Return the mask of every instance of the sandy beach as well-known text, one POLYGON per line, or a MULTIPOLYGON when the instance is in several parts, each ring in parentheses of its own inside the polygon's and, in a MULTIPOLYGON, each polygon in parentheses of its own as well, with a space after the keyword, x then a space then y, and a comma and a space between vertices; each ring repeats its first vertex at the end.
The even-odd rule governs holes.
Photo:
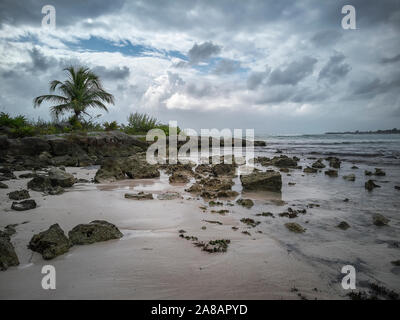
MULTIPOLYGON (((0 299, 208 299, 298 299, 298 292, 293 292, 293 287, 309 298, 338 298, 338 290, 324 279, 316 268, 306 263, 290 252, 273 237, 264 233, 258 233, 239 222, 241 216, 249 216, 249 210, 238 206, 229 207, 230 213, 223 216, 200 209, 204 202, 183 191, 184 186, 169 186, 166 174, 157 179, 125 180, 110 184, 76 184, 62 195, 44 196, 37 192, 29 192, 39 205, 36 209, 22 212, 17 212, 9 210, 11 202, 6 195, 7 189, 1 190, 1 226, 18 223, 17 232, 12 238, 21 265, 0 273, 0 299), (62 229, 66 232, 79 223, 86 223, 97 219, 103 219, 115 224, 124 234, 123 238, 84 246, 75 246, 66 254, 49 261, 43 260, 41 256, 26 247, 32 235, 48 228, 52 223, 59 223, 62 229), (232 239, 228 252, 212 254, 202 251, 187 240, 178 237, 178 231, 182 229, 202 240, 221 238, 232 239), (147 191, 157 194, 168 191, 179 192, 183 198, 171 200, 130 200, 123 197, 128 190, 147 191), (57 275, 57 290, 43 290, 41 286, 41 267, 47 264, 55 265, 57 275), (223 225, 204 222, 203 220, 219 220, 223 225), (249 230, 252 236, 242 234, 240 230, 249 230), (235 226, 239 227, 238 232, 231 229, 235 226)), ((97 169, 67 168, 73 174, 78 178, 92 179, 97 169)), ((10 189, 23 188, 29 179, 9 180, 10 189)))

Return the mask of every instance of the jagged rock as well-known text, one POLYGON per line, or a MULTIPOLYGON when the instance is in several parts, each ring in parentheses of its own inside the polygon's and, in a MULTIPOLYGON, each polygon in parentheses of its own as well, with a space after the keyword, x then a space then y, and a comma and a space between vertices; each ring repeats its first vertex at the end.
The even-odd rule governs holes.
POLYGON ((289 158, 289 157, 285 155, 280 155, 282 156, 272 158, 271 162, 273 166, 275 166, 281 168, 292 168, 297 167, 297 160, 295 160, 299 158, 289 158))
POLYGON ((329 163, 330 167, 338 169, 339 167, 340 169, 341 162, 339 158, 335 157, 328 157, 330 158, 325 159, 329 161, 329 163))
POLYGON ((30 194, 29 194, 28 190, 24 189, 22 190, 18 190, 8 193, 9 198, 12 200, 22 200, 30 198, 30 194))
POLYGON ((154 199, 152 194, 150 193, 138 192, 140 193, 131 194, 133 193, 127 193, 123 196, 127 199, 140 200, 150 200, 154 199))
POLYGON ((6 189, 9 187, 4 183, 0 182, 0 188, 2 189, 6 189))
POLYGON ((250 218, 242 218, 240 221, 243 223, 248 225, 254 228, 255 227, 259 224, 260 224, 260 222, 250 218))
POLYGON ((162 193, 157 195, 157 199, 160 200, 170 200, 177 199, 181 197, 179 193, 175 192, 165 192, 167 193, 162 193))
POLYGON ((400 186, 395 186, 393 187, 397 190, 400 190, 400 186))
POLYGON ((350 226, 347 222, 343 221, 342 221, 336 226, 339 228, 343 230, 348 230, 346 229, 350 228, 350 226))
POLYGON ((343 176, 343 180, 344 179, 348 181, 355 181, 356 178, 354 174, 351 174, 343 176))
POLYGON ((330 169, 324 172, 326 176, 327 175, 331 177, 338 177, 338 172, 335 170, 330 169))
POLYGON ((172 173, 172 174, 169 178, 169 182, 172 183, 188 183, 190 180, 190 176, 185 172, 187 171, 176 171, 172 173))
POLYGON ((367 191, 372 191, 374 188, 379 187, 380 187, 379 185, 375 184, 373 180, 368 180, 365 184, 365 189, 369 190, 367 191))
POLYGON ((303 227, 296 223, 285 223, 285 227, 290 231, 296 233, 304 233, 306 231, 303 227))
POLYGON ((374 175, 377 176, 385 176, 386 174, 383 170, 379 168, 375 168, 375 170, 374 175))
POLYGON ((10 267, 19 265, 19 261, 14 248, 10 240, 10 235, 6 232, 0 231, 0 270, 3 271, 7 270, 10 267))
POLYGON ((37 204, 36 204, 35 200, 29 199, 31 200, 24 200, 20 202, 13 202, 11 208, 12 209, 18 211, 23 211, 32 209, 36 208, 37 204))
POLYGON ((29 181, 27 185, 29 189, 40 192, 45 192, 51 194, 59 194, 63 188, 70 187, 75 183, 75 179, 73 175, 68 173, 63 170, 59 168, 51 168, 48 173, 48 175, 38 175, 29 181))
POLYGON ((230 190, 234 183, 230 178, 204 178, 190 186, 186 191, 192 193, 198 194, 202 197, 207 199, 211 199, 219 197, 229 197, 233 195, 234 191, 230 190))
POLYGON ((314 168, 307 167, 302 171, 305 173, 317 173, 318 171, 318 170, 314 168))
POLYGON ((364 172, 366 176, 371 176, 373 173, 371 171, 365 170, 364 172))
POLYGON ((161 176, 156 165, 149 165, 144 157, 136 155, 125 159, 110 159, 105 161, 101 167, 97 172, 94 179, 98 183, 105 183, 123 179, 127 178, 136 179, 153 178, 161 176))
POLYGON ((216 164, 211 166, 212 174, 213 172, 214 176, 233 176, 235 173, 235 165, 233 164, 219 163, 221 164, 216 164))
POLYGON ((325 164, 322 163, 323 159, 319 159, 312 164, 312 168, 319 169, 325 168, 326 167, 325 164))
POLYGON ((58 168, 51 168, 48 172, 49 177, 52 185, 53 187, 58 186, 65 188, 72 187, 75 182, 75 179, 73 175, 66 172, 65 171, 58 168))
POLYGON ((42 254, 43 259, 47 260, 52 259, 58 256, 67 252, 71 246, 71 242, 67 237, 64 232, 58 224, 53 224, 47 230, 33 236, 29 243, 28 248, 38 253, 42 254))
POLYGON ((248 208, 250 208, 254 206, 254 202, 250 199, 239 199, 235 202, 242 206, 248 208))
POLYGON ((273 172, 254 172, 250 174, 246 175, 241 175, 240 178, 244 190, 262 190, 280 192, 282 187, 282 181, 281 174, 278 172, 271 171, 273 172))
POLYGON ((86 224, 80 224, 74 227, 68 234, 71 242, 75 245, 80 245, 91 244, 96 242, 105 241, 113 239, 120 239, 123 235, 116 226, 106 221, 100 220, 96 220, 86 224))
POLYGON ((354 166, 351 167, 351 169, 359 169, 359 167, 358 167, 354 165, 354 166))
POLYGON ((390 221, 389 219, 384 216, 380 214, 375 214, 373 217, 373 224, 377 226, 386 226, 390 221))

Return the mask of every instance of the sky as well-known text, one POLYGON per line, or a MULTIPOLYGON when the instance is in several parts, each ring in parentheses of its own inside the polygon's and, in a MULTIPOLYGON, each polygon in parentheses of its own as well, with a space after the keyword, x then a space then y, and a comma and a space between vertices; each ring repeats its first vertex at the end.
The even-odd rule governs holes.
POLYGON ((50 120, 49 105, 33 108, 32 98, 49 93, 50 80, 66 80, 64 68, 70 65, 89 67, 101 77, 105 89, 115 96, 115 105, 109 105, 109 112, 90 110, 93 116, 101 114, 99 121, 112 121, 125 122, 131 112, 145 112, 165 123, 176 120, 181 128, 204 129, 254 129, 256 133, 285 134, 321 133, 331 131, 391 129, 400 125, 400 0, 329 0, 280 1, 272 0, 145 0, 141 1, 107 0, 68 1, 0 0, 0 112, 7 112, 13 115, 22 114, 33 120, 39 119, 50 120), (342 29, 343 5, 352 5, 356 12, 356 29, 342 29), (53 5, 56 11, 56 28, 42 27, 43 5, 53 5))

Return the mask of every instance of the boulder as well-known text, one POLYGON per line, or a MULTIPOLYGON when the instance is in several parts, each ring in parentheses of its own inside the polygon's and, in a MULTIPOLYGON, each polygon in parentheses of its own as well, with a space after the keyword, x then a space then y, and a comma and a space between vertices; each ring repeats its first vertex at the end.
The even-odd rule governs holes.
POLYGON ((344 179, 348 181, 355 181, 356 178, 354 174, 351 174, 343 176, 343 180, 344 179))
POLYGON ((4 271, 8 269, 8 267, 15 266, 19 265, 19 261, 14 248, 10 240, 9 234, 5 232, 1 231, 0 232, 0 271, 4 271))
POLYGON ((3 189, 7 189, 8 187, 9 186, 4 183, 0 182, 0 188, 3 189))
POLYGON ((244 190, 254 191, 258 190, 262 190, 280 192, 282 187, 282 181, 281 174, 278 172, 271 171, 273 172, 254 172, 250 174, 246 175, 241 175, 240 178, 244 190))
POLYGON ((233 164, 220 163, 211 166, 211 170, 214 176, 233 176, 235 173, 235 165, 233 164))
POLYGON ((53 187, 59 186, 65 188, 72 187, 75 182, 75 179, 73 175, 68 173, 63 170, 59 168, 54 167, 49 170, 48 173, 51 183, 53 187))
POLYGON ((239 199, 235 202, 238 203, 240 205, 249 209, 254 206, 254 202, 250 199, 239 199))
POLYGON ((166 192, 164 193, 158 194, 157 197, 158 200, 171 200, 180 198, 182 196, 179 193, 175 192, 166 192))
POLYGON ((325 168, 326 167, 325 164, 322 163, 323 159, 319 159, 312 164, 312 168, 319 169, 325 168))
POLYGON ((271 163, 274 166, 281 168, 293 168, 297 167, 297 159, 299 158, 291 158, 285 155, 280 155, 282 156, 272 158, 271 163))
POLYGON ((315 168, 307 167, 302 171, 305 173, 316 173, 319 171, 315 168))
POLYGON ((329 166, 333 168, 337 168, 336 169, 340 168, 341 162, 339 158, 335 157, 328 157, 330 158, 325 159, 329 161, 329 166))
POLYGON ((383 170, 379 168, 375 168, 375 170, 374 175, 377 176, 385 176, 386 174, 383 170))
POLYGON ((387 226, 390 221, 389 219, 384 216, 380 214, 375 214, 373 217, 373 224, 377 226, 387 226))
POLYGON ((58 256, 67 252, 71 246, 71 242, 64 233, 64 232, 58 224, 53 224, 49 229, 33 236, 29 243, 28 248, 38 253, 42 254, 43 259, 47 260, 52 259, 58 256))
POLYGON ((20 202, 13 202, 11 208, 12 209, 18 211, 24 211, 36 208, 37 204, 36 204, 35 200, 29 199, 31 200, 24 200, 20 202))
POLYGON ((30 194, 29 194, 28 190, 24 189, 22 190, 18 190, 8 193, 9 198, 12 200, 22 200, 30 198, 30 194))
POLYGON ((324 173, 330 177, 338 177, 338 172, 336 170, 328 169, 330 170, 326 170, 324 173))
POLYGON ((303 227, 296 223, 285 223, 285 227, 290 231, 296 233, 304 233, 306 231, 303 227))
POLYGON ((71 242, 75 245, 82 245, 91 244, 96 242, 105 241, 113 239, 120 239, 123 235, 116 226, 106 221, 100 220, 96 220, 86 224, 80 224, 74 227, 68 234, 71 242))
POLYGON ((140 193, 134 193, 136 194, 131 193, 127 193, 123 196, 127 199, 140 200, 150 200, 154 199, 152 194, 150 193, 138 192, 140 193))
POLYGON ((365 189, 369 190, 367 191, 372 191, 374 188, 379 187, 380 187, 379 185, 375 184, 373 180, 367 180, 369 181, 365 182, 365 189))
POLYGON ((337 226, 337 228, 339 228, 343 230, 346 230, 351 227, 350 226, 346 221, 341 221, 337 226))

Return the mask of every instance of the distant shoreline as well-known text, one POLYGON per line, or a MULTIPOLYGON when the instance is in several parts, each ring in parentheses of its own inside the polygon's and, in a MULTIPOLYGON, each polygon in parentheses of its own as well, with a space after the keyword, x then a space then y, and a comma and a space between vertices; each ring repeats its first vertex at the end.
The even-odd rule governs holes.
POLYGON ((358 131, 358 130, 351 132, 352 131, 340 132, 327 132, 324 134, 400 134, 400 129, 395 128, 393 129, 384 130, 368 131, 358 131))

